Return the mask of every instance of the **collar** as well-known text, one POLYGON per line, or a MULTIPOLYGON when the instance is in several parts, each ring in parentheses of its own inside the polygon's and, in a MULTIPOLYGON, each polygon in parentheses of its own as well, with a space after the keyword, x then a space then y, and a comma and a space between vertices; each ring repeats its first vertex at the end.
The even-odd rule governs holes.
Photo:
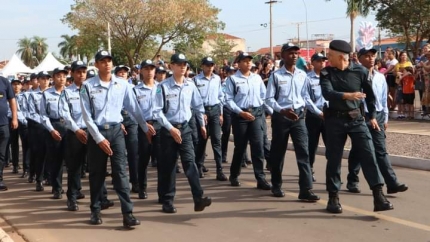
POLYGON ((319 77, 316 73, 315 71, 312 71, 308 73, 308 77, 313 78, 319 78, 319 77))
POLYGON ((237 70, 234 75, 235 76, 242 78, 249 79, 247 78, 252 78, 252 77, 257 74, 255 74, 251 72, 250 71, 250 75, 248 77, 244 76, 240 70, 237 70))
POLYGON ((151 90, 152 88, 156 88, 158 85, 157 81, 154 80, 154 86, 152 87, 150 87, 145 84, 144 83, 143 81, 136 86, 134 87, 137 89, 147 89, 151 90))
MULTIPOLYGON (((101 86, 101 80, 99 76, 98 75, 94 77, 93 78, 92 80, 94 84, 93 86, 95 87, 96 86, 101 86)), ((118 84, 118 83, 120 79, 115 76, 116 75, 111 75, 111 81, 110 83, 115 85, 118 84)))
POLYGON ((203 71, 196 76, 200 79, 212 80, 214 77, 214 73, 212 73, 209 79, 204 75, 203 71))
MULTIPOLYGON (((170 87, 172 88, 176 86, 178 87, 182 87, 180 85, 176 84, 175 80, 173 76, 169 77, 167 81, 170 87)), ((189 84, 188 82, 192 80, 190 79, 184 78, 183 82, 183 86, 188 86, 189 84)))

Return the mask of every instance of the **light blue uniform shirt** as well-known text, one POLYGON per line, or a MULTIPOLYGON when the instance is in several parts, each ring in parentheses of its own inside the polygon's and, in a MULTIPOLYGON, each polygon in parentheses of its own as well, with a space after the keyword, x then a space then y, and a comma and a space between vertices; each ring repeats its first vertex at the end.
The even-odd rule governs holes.
POLYGON ((126 80, 120 79, 112 75, 111 80, 109 83, 102 82, 98 76, 88 79, 85 84, 82 85, 80 94, 81 98, 81 106, 83 118, 89 132, 97 144, 104 140, 105 138, 100 132, 98 126, 102 126, 108 124, 119 124, 123 119, 121 113, 121 109, 124 107, 136 120, 144 132, 148 132, 148 127, 134 95, 131 87, 126 80))
POLYGON ((205 112, 202 99, 197 88, 194 83, 185 79, 183 84, 181 85, 176 84, 173 76, 164 80, 157 88, 154 106, 154 115, 156 119, 162 126, 168 130, 172 129, 172 124, 179 124, 187 122, 191 119, 192 114, 191 107, 195 113, 196 111, 196 116, 201 126, 204 127, 203 115, 205 112), (166 113, 162 112, 165 104, 168 108, 166 113), (163 96, 163 91, 164 89, 164 99, 163 96), (166 103, 163 103, 165 99, 166 103))
POLYGON ((61 108, 60 107, 60 98, 62 94, 62 90, 61 92, 56 92, 55 87, 51 87, 43 92, 42 98, 40 104, 40 114, 42 123, 46 129, 50 132, 54 130, 55 130, 51 123, 50 119, 58 119, 62 118, 61 114, 60 113, 61 108))
POLYGON ((154 87, 150 87, 146 86, 143 82, 134 87, 134 91, 140 107, 144 115, 145 120, 149 121, 150 120, 155 120, 154 113, 154 103, 155 101, 157 88, 159 84, 156 83, 158 82, 154 82, 154 87))
POLYGON ((264 99, 266 95, 266 89, 264 83, 259 75, 252 73, 247 77, 243 76, 239 69, 235 74, 227 78, 226 83, 226 87, 225 91, 226 97, 226 102, 229 109, 238 114, 243 111, 242 109, 254 108, 264 106, 264 99))
POLYGON ((30 93, 29 94, 28 99, 27 114, 27 118, 32 120, 38 123, 41 123, 42 125, 42 120, 40 115, 41 105, 40 107, 43 92, 38 89, 37 91, 33 91, 30 93))
MULTIPOLYGON (((19 122, 25 125, 27 124, 27 122, 26 118, 22 109, 23 105, 23 101, 24 103, 25 101, 24 97, 25 98, 23 93, 22 92, 18 94, 15 94, 15 97, 17 105, 17 118, 19 122)), ((8 110, 7 117, 9 118, 13 117, 12 116, 11 110, 9 104, 8 106, 8 110)))
POLYGON ((320 77, 313 71, 312 71, 307 74, 307 78, 305 82, 306 95, 305 97, 306 107, 310 112, 314 114, 319 115, 321 114, 325 103, 327 103, 327 102, 322 95, 322 90, 320 84, 320 77))
POLYGON ((193 80, 197 87, 202 98, 204 107, 205 106, 211 106, 218 105, 220 106, 221 114, 222 114, 223 103, 222 102, 224 98, 224 94, 222 88, 221 82, 221 78, 218 75, 214 74, 211 75, 210 79, 206 78, 203 72, 200 73, 200 74, 196 76, 193 80))
POLYGON ((81 106, 80 103, 80 88, 74 83, 68 87, 64 90, 64 94, 60 101, 60 106, 62 109, 62 116, 65 118, 66 128, 74 132, 80 129, 83 129, 87 127, 83 119, 81 106))
POLYGON ((304 88, 307 75, 305 72, 295 67, 294 74, 286 70, 285 65, 283 67, 273 72, 269 79, 267 87, 266 99, 265 101, 267 105, 271 107, 274 111, 279 112, 283 109, 299 109, 305 107, 305 98, 306 89, 304 88), (277 91, 277 85, 279 94, 277 100, 275 100, 275 95, 277 91))
MULTIPOLYGON (((384 75, 374 70, 372 74, 372 88, 375 95, 375 103, 376 111, 379 112, 383 112, 385 116, 385 123, 389 122, 388 121, 389 115, 389 110, 387 104, 387 93, 388 93, 386 80, 384 75)), ((367 113, 368 111, 366 103, 364 103, 365 105, 365 112, 367 113)))

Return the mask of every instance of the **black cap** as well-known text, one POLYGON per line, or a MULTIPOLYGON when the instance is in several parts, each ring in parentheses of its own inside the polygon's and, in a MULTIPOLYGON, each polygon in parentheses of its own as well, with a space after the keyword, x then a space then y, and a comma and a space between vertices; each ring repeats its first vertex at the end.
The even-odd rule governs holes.
POLYGON ((102 50, 98 52, 97 52, 95 56, 95 61, 97 61, 101 60, 105 58, 109 58, 112 59, 112 58, 111 54, 107 51, 106 50, 102 50))
POLYGON ((71 70, 71 67, 67 65, 63 68, 68 71, 71 70))
POLYGON ((345 41, 341 40, 334 40, 330 42, 329 47, 330 49, 344 53, 348 54, 353 51, 349 43, 345 41))
POLYGON ((16 82, 22 84, 22 82, 20 80, 16 79, 12 80, 11 79, 11 84, 15 83, 16 82))
POLYGON ((65 73, 67 76, 68 72, 64 67, 62 68, 55 68, 53 71, 53 75, 54 75, 61 72, 65 73))
POLYGON ((156 68, 156 73, 164 73, 162 72, 167 73, 167 71, 164 67, 160 66, 156 68))
POLYGON ((71 70, 74 71, 81 68, 87 68, 87 66, 84 62, 79 60, 80 61, 74 61, 71 65, 71 70))
POLYGON ((37 78, 43 78, 41 77, 51 78, 51 75, 46 71, 42 71, 37 74, 37 78))
POLYGON ((329 59, 322 54, 320 53, 315 53, 313 56, 312 54, 311 61, 323 60, 327 60, 329 59))
POLYGON ((236 62, 239 62, 244 59, 247 58, 253 59, 253 56, 248 54, 247 52, 243 52, 239 54, 236 60, 238 61, 236 62))
POLYGON ((94 77, 96 74, 94 70, 88 70, 87 73, 86 78, 88 79, 94 77))
POLYGON ((184 54, 177 53, 177 54, 172 55, 171 58, 171 63, 188 63, 188 61, 184 54))
POLYGON ((194 77, 196 75, 193 71, 189 71, 188 73, 188 77, 194 77))
POLYGON ((369 52, 373 52, 371 53, 376 54, 377 52, 377 50, 373 48, 368 49, 364 48, 360 49, 357 55, 358 58, 361 58, 359 57, 368 53, 369 52))
POLYGON ((202 65, 206 65, 215 64, 215 63, 212 57, 206 57, 202 59, 201 63, 202 65))
POLYGON ((141 69, 147 66, 153 66, 155 68, 156 66, 152 60, 148 59, 143 61, 142 62, 140 65, 140 67, 141 69))
POLYGON ((281 49, 281 52, 287 51, 292 49, 299 50, 300 50, 300 47, 292 43, 287 43, 283 45, 281 49))
POLYGON ((128 73, 130 70, 131 69, 127 66, 123 65, 120 65, 116 67, 114 71, 115 74, 121 70, 126 70, 128 73))
POLYGON ((30 80, 34 79, 38 77, 38 74, 36 73, 32 73, 30 76, 30 80))
POLYGON ((232 66, 226 66, 224 69, 225 72, 236 71, 236 69, 232 66))

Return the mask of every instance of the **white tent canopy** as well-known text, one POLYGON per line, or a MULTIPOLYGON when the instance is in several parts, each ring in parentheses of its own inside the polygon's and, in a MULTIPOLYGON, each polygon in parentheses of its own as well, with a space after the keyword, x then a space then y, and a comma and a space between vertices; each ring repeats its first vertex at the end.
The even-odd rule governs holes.
POLYGON ((56 68, 62 68, 65 66, 57 60, 52 54, 50 51, 43 60, 34 70, 35 72, 46 71, 51 71, 55 69, 56 68))
POLYGON ((13 54, 13 55, 9 61, 4 68, 0 71, 2 75, 6 77, 10 75, 15 75, 19 73, 31 73, 34 71, 33 70, 25 65, 16 54, 13 54))

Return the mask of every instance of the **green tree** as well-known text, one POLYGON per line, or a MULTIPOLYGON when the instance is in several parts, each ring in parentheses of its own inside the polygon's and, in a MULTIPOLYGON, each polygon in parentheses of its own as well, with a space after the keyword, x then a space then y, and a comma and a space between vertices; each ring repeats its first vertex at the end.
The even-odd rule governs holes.
POLYGON ((225 59, 229 59, 232 55, 232 49, 237 45, 225 39, 225 36, 222 34, 217 34, 213 37, 214 39, 212 44, 211 42, 211 45, 213 49, 211 53, 217 62, 218 64, 222 65, 222 61, 225 59))
POLYGON ((71 60, 73 56, 77 56, 77 45, 76 41, 77 37, 76 35, 71 36, 67 35, 61 35, 61 38, 63 38, 63 42, 62 40, 58 45, 58 46, 60 49, 60 54, 63 58, 67 58, 70 60, 71 60))
POLYGON ((46 42, 46 38, 41 37, 37 36, 34 36, 32 39, 31 45, 33 50, 34 56, 40 61, 46 56, 48 48, 48 46, 46 42))
POLYGON ((32 68, 34 67, 33 54, 32 42, 30 38, 24 37, 23 39, 19 39, 17 43, 18 45, 17 55, 18 54, 19 54, 21 59, 25 65, 30 66, 28 67, 32 68))
POLYGON ((368 2, 366 6, 376 11, 376 19, 378 22, 378 26, 387 30, 391 36, 397 36, 399 41, 406 44, 406 48, 404 49, 412 51, 414 57, 416 57, 423 41, 430 38, 430 0, 374 0, 368 2))
MULTIPOLYGON (((345 0, 345 1, 347 5, 346 13, 350 20, 350 43, 353 50, 353 51, 357 51, 355 49, 355 30, 354 26, 355 20, 358 16, 362 16, 365 17, 369 14, 369 10, 368 5, 367 7, 368 2, 372 2, 372 0, 345 0)), ((331 0, 327 0, 325 1, 329 1, 331 0)))
POLYGON ((113 0, 75 0, 75 4, 71 6, 71 11, 62 20, 73 29, 79 31, 80 37, 85 33, 90 33, 106 40, 107 32, 107 23, 110 23, 111 35, 113 52, 119 51, 120 56, 126 58, 130 67, 143 57, 150 56, 156 56, 161 50, 165 46, 187 36, 203 36, 210 32, 214 32, 224 25, 216 18, 220 10, 212 6, 208 0, 125 0, 121 1, 113 0))

